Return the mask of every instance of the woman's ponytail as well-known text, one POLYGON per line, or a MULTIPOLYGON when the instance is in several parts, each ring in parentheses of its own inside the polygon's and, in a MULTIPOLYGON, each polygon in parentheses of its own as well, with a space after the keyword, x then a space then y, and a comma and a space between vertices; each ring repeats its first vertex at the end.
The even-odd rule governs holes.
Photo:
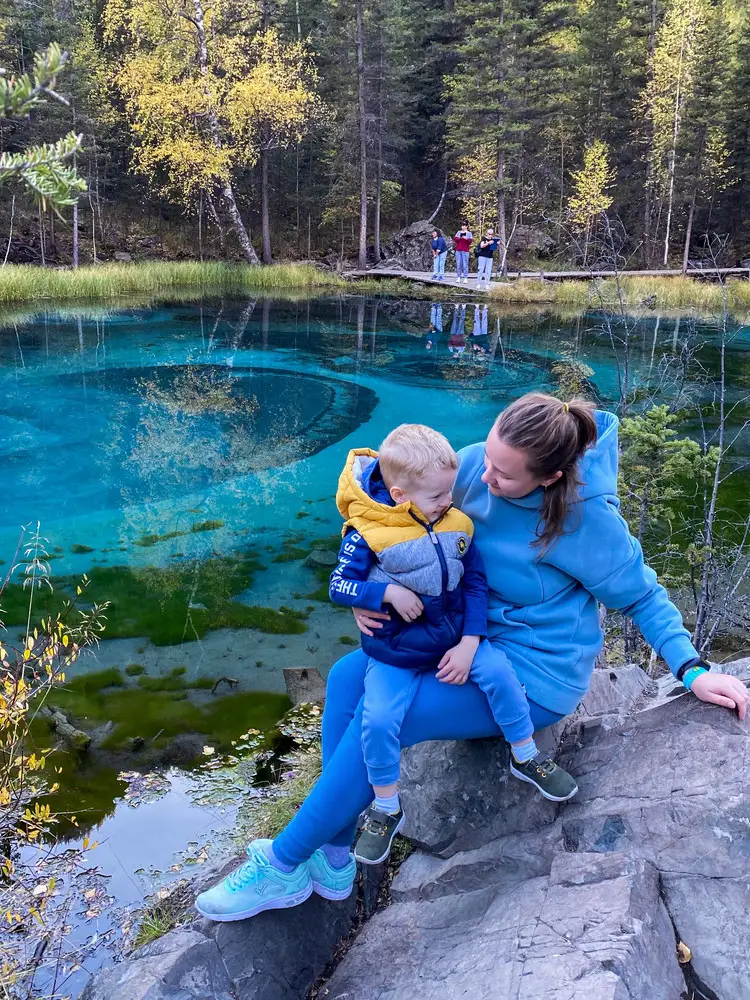
POLYGON ((540 480, 548 479, 560 471, 561 476, 545 489, 536 545, 546 551, 564 531, 566 518, 582 484, 579 478, 578 464, 585 451, 595 443, 598 437, 593 404, 579 397, 565 402, 546 394, 535 392, 521 397, 500 414, 495 429, 501 440, 511 447, 526 452, 529 472, 540 480))

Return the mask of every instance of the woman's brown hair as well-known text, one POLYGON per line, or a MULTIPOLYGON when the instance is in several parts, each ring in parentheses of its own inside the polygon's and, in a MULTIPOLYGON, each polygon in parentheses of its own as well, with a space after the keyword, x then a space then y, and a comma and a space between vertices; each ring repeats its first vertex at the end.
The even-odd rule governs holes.
POLYGON ((501 413, 495 425, 495 431, 503 442, 513 448, 526 453, 529 472, 536 478, 544 480, 561 471, 561 477, 545 488, 537 544, 545 552, 564 532, 566 518, 582 484, 579 478, 579 462, 585 451, 597 441, 597 429, 594 415, 595 405, 579 397, 565 402, 544 393, 531 392, 517 400, 501 413))

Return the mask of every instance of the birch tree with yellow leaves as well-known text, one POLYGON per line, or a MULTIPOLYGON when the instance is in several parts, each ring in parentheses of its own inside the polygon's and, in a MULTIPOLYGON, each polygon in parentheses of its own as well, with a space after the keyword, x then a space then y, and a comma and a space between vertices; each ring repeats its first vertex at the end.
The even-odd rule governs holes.
MULTIPOLYGON (((190 209, 203 194, 215 219, 220 218, 216 203, 227 212, 247 262, 260 263, 238 204, 234 183, 240 172, 257 164, 262 151, 296 142, 303 137, 322 114, 322 103, 315 93, 316 75, 304 41, 285 44, 274 29, 262 30, 259 7, 246 0, 217 0, 205 8, 202 0, 109 0, 104 13, 105 43, 121 53, 122 67, 117 77, 134 137, 133 169, 147 177, 153 190, 190 209)), ((267 183, 263 183, 264 255, 270 262, 267 183)))

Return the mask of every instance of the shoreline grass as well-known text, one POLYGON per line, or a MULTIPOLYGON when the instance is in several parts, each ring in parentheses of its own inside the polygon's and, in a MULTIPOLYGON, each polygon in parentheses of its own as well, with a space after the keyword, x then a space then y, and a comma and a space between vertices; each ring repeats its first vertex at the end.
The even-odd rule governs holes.
POLYGON ((136 294, 221 293, 270 292, 282 290, 340 289, 346 282, 335 273, 321 270, 309 264, 279 264, 266 267, 219 263, 179 262, 145 262, 140 264, 104 264, 73 269, 53 269, 30 265, 9 265, 0 270, 0 303, 37 302, 41 300, 74 300, 83 301, 104 300, 136 294))
MULTIPOLYGON (((0 318, 23 322, 27 312, 59 303, 63 311, 85 312, 121 307, 127 299, 137 298, 140 305, 147 306, 155 300, 187 301, 213 296, 274 295, 284 297, 334 294, 367 295, 395 298, 451 301, 475 298, 472 287, 422 285, 406 276, 350 278, 306 264, 288 263, 252 267, 240 263, 157 262, 104 264, 76 269, 53 269, 30 265, 10 265, 0 269, 0 318)), ((513 279, 493 282, 487 301, 497 309, 542 308, 568 312, 602 308, 619 309, 616 281, 612 279, 564 280, 513 279)), ((620 284, 627 311, 680 312, 717 315, 722 309, 722 289, 718 283, 689 277, 630 277, 623 273, 620 284)), ((740 318, 750 314, 750 281, 732 277, 727 283, 729 312, 740 318)))
MULTIPOLYGON (((668 310, 691 310, 703 314, 719 314, 722 308, 722 286, 717 282, 700 280, 684 276, 662 277, 628 276, 624 273, 620 278, 620 289, 624 306, 628 309, 646 309, 653 312, 668 310)), ((541 304, 545 303, 569 307, 618 309, 620 305, 617 281, 609 279, 565 280, 556 282, 527 279, 493 283, 490 294, 492 303, 541 304)), ((750 310, 750 281, 732 278, 725 282, 729 312, 738 315, 746 315, 750 310)))

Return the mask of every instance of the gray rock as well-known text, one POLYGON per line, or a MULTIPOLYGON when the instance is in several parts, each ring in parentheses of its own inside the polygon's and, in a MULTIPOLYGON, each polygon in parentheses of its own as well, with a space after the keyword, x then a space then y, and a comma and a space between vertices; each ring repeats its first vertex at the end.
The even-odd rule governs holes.
POLYGON ((420 220, 410 225, 396 234, 383 245, 383 253, 392 266, 402 267, 406 271, 418 271, 433 270, 433 259, 430 242, 434 225, 426 220, 420 220))
POLYGON ((304 560, 303 565, 309 568, 332 568, 337 565, 338 559, 338 553, 332 550, 317 548, 310 551, 304 560))
POLYGON ((323 704, 325 700, 326 684, 317 668, 295 667, 297 668, 283 668, 283 674, 287 693, 294 706, 305 703, 316 703, 323 704))
POLYGON ((249 920, 230 923, 213 923, 201 920, 197 926, 215 942, 233 986, 237 1000, 302 1000, 330 962, 339 943, 351 930, 357 912, 357 895, 355 891, 345 902, 331 903, 314 894, 302 905, 290 910, 269 911, 249 920))
POLYGON ((594 671, 589 689, 579 707, 578 715, 593 716, 612 714, 623 715, 631 710, 645 697, 647 692, 655 686, 645 671, 635 664, 615 669, 599 669, 594 671))
POLYGON ((198 931, 179 928, 170 932, 158 940, 138 950, 127 961, 97 974, 82 992, 81 1000, 231 1000, 231 984, 216 942, 198 931))
POLYGON ((703 876, 683 875, 666 875, 663 880, 668 908, 683 940, 693 952, 692 965, 701 982, 709 984, 718 997, 728 1000, 750 996, 747 965, 750 952, 750 922, 746 916, 750 911, 750 878, 746 856, 744 865, 739 865, 734 876, 711 879, 703 876))
POLYGON ((676 959, 674 933, 659 892, 659 875, 651 865, 622 856, 559 854, 548 875, 505 886, 492 886, 420 902, 398 902, 372 919, 334 973, 325 992, 327 1000, 355 1000, 374 996, 386 1000, 497 1000, 508 997, 529 1000, 676 1000, 685 984, 676 959))
POLYGON ((512 777, 509 771, 509 746, 499 738, 466 742, 426 742, 411 748, 402 754, 401 787, 407 820, 403 833, 417 844, 432 853, 447 857, 459 851, 470 850, 510 834, 528 832, 553 821, 556 807, 539 796, 527 785, 512 777))
POLYGON ((129 252, 123 251, 114 251, 113 256, 114 260, 120 262, 133 262, 133 257, 129 252))

